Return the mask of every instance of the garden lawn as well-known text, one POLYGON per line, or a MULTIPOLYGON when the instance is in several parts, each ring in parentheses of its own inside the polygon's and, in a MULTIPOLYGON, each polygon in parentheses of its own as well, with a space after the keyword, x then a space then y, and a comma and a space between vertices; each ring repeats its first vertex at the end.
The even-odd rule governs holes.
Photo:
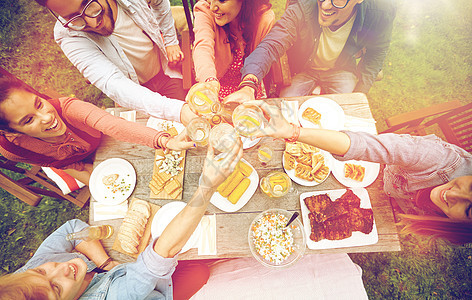
MULTIPOLYGON (((390 49, 384 64, 384 80, 375 83, 368 95, 369 102, 379 131, 386 129, 384 118, 437 103, 458 99, 464 104, 472 102, 472 2, 468 0, 449 1, 445 0, 398 0, 398 10, 390 49)), ((402 252, 388 253, 351 254, 351 259, 362 267, 364 283, 370 299, 472 299, 472 248, 465 246, 451 246, 444 243, 430 243, 423 237, 401 236, 402 252)), ((54 18, 43 8, 30 0, 2 0, 0 10, 0 65, 40 91, 50 87, 65 95, 72 95, 100 106, 110 106, 114 103, 93 86, 87 84, 84 79, 65 57, 53 39, 54 18)), ((88 219, 88 206, 80 209, 68 202, 47 198, 36 207, 30 207, 0 189, 0 254, 2 269, 1 273, 12 272, 25 263, 45 237, 67 220, 73 218, 88 219)), ((282 15, 285 4, 284 0, 271 1, 277 16, 282 15)), ((172 0, 175 6, 180 1, 172 0)))

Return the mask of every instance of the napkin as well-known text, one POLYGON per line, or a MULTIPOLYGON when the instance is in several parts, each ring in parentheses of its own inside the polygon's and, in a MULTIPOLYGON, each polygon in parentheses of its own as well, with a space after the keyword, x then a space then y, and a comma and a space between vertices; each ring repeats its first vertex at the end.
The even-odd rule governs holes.
POLYGON ((134 110, 130 111, 128 111, 120 112, 120 117, 124 119, 132 122, 136 122, 136 111, 134 110))
POLYGON ((282 114, 287 121, 296 125, 299 125, 298 114, 299 106, 298 101, 293 101, 283 100, 281 103, 281 110, 282 114))
POLYGON ((128 202, 127 200, 122 203, 115 205, 106 205, 99 202, 93 202, 94 221, 99 221, 113 219, 124 218, 127 212, 128 208, 128 202))
POLYGON ((367 132, 373 134, 377 134, 376 125, 375 127, 376 122, 374 119, 370 119, 362 118, 351 116, 346 115, 345 118, 345 123, 344 125, 347 130, 354 131, 358 131, 367 132))
POLYGON ((198 255, 217 255, 216 238, 216 215, 214 214, 212 215, 206 215, 202 217, 201 224, 201 232, 199 242, 198 251, 198 255))

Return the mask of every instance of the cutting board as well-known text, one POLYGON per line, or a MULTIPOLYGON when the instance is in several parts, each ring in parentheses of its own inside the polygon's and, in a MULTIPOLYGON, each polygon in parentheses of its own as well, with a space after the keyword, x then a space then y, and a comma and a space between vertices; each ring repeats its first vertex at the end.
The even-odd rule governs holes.
MULTIPOLYGON (((112 249, 130 256, 137 258, 140 253, 142 253, 149 243, 151 236, 151 227, 154 216, 161 206, 155 204, 149 203, 151 208, 151 213, 145 228, 145 230, 141 239, 140 243, 138 247, 138 253, 136 254, 132 254, 125 251, 121 248, 121 244, 117 237, 115 240, 112 249)), ((133 202, 138 199, 133 197, 130 203, 129 207, 131 207, 133 203, 133 202)))
MULTIPOLYGON (((153 199, 164 199, 181 200, 183 192, 179 194, 176 198, 172 198, 165 190, 166 189, 161 190, 158 194, 153 193, 153 192, 150 188, 150 198, 153 199)), ((184 173, 186 156, 186 152, 184 149, 181 154, 183 158, 181 161, 179 166, 182 167, 182 171, 173 178, 178 181, 183 189, 184 173)), ((159 173, 159 168, 156 164, 156 159, 154 159, 153 166, 153 176, 158 173, 159 173)), ((155 154, 155 158, 158 156, 164 156, 164 151, 161 149, 156 149, 155 154)), ((151 182, 152 178, 152 176, 150 180, 151 182)))

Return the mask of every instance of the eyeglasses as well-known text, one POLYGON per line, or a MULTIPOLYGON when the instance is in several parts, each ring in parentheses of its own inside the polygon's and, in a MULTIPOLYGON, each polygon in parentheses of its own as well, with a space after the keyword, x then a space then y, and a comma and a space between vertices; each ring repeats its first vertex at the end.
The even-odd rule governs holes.
POLYGON ((67 21, 62 17, 57 15, 51 10, 49 10, 54 16, 64 27, 69 28, 75 30, 82 30, 87 26, 86 20, 82 17, 85 16, 91 18, 96 18, 102 13, 103 9, 100 3, 96 0, 91 0, 86 4, 81 13, 71 18, 67 21))
MULTIPOLYGON (((331 0, 331 3, 335 8, 342 9, 346 7, 350 0, 331 0)), ((317 0, 320 2, 324 2, 326 0, 317 0)))

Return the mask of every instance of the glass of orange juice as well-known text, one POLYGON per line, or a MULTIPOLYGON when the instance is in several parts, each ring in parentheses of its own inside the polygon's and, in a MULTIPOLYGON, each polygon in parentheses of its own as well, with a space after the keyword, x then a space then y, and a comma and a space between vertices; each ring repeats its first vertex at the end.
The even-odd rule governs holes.
POLYGON ((291 180, 287 174, 283 172, 277 171, 270 171, 266 176, 261 179, 260 183, 260 187, 263 192, 270 197, 280 197, 284 196, 291 190, 292 184, 291 180))

